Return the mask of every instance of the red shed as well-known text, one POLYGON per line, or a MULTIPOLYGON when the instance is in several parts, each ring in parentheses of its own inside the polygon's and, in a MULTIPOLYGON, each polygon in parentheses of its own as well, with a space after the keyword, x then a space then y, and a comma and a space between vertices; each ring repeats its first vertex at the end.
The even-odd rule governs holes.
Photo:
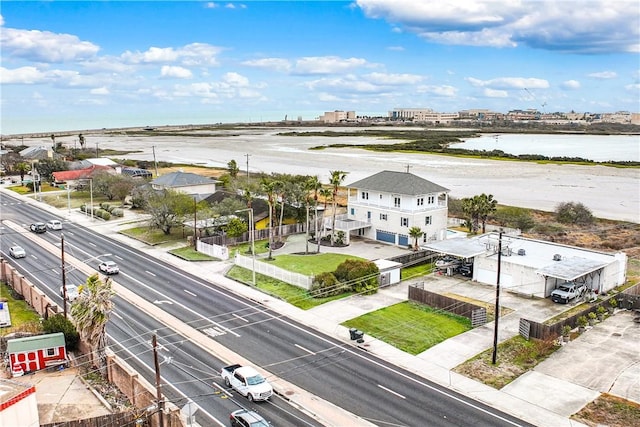
POLYGON ((60 332, 58 333, 48 334, 32 336, 7 340, 7 353, 9 360, 9 366, 12 376, 18 376, 24 373, 35 371, 55 366, 66 365, 67 361, 64 334, 60 332))

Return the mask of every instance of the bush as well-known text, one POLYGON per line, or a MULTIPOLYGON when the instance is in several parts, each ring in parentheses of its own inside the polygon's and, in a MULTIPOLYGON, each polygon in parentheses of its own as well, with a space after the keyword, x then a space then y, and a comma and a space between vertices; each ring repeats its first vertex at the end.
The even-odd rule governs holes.
POLYGON ((66 349, 69 351, 74 351, 78 348, 79 340, 79 334, 73 324, 69 319, 65 318, 63 314, 57 314, 50 317, 42 322, 43 330, 47 333, 54 333, 63 332, 65 339, 66 349))
POLYGON ((339 282, 336 278, 333 273, 327 272, 322 273, 314 277, 312 285, 310 291, 311 295, 315 298, 321 298, 338 295, 343 292, 343 288, 339 282))
POLYGON ((373 262, 366 260, 359 260, 349 259, 340 264, 334 273, 333 273, 338 281, 349 284, 348 288, 353 291, 359 293, 368 294, 375 293, 378 288, 378 276, 379 270, 373 262))
POLYGON ((555 212, 557 221, 561 223, 570 224, 587 225, 594 222, 594 218, 591 211, 582 203, 564 202, 557 205, 555 212))
POLYGON ((116 208, 110 213, 114 216, 118 217, 122 217, 124 216, 124 212, 123 209, 119 208, 116 208))

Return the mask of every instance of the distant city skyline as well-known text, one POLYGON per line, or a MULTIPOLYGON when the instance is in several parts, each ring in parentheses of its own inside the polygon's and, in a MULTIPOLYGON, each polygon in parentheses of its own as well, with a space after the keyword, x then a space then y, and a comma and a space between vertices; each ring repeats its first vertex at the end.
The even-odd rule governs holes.
POLYGON ((636 1, 563 1, 529 0, 517 1, 417 2, 413 0, 358 0, 351 2, 333 1, 157 2, 3 1, 0 18, 1 65, 0 72, 1 103, 0 133, 7 134, 69 130, 210 123, 294 120, 313 120, 327 111, 342 110, 356 111, 358 116, 384 116, 394 108, 427 108, 444 113, 480 108, 502 113, 517 110, 606 113, 620 111, 640 112, 640 4, 636 1))

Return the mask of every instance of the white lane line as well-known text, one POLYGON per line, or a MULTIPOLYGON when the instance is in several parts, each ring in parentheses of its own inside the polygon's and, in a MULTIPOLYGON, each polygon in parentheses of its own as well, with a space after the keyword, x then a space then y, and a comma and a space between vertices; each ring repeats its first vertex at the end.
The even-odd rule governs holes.
POLYGON ((88 244, 94 247, 97 247, 97 245, 92 242, 88 242, 88 244))
POLYGON ((234 313, 232 313, 233 316, 243 321, 248 323, 250 321, 246 319, 245 318, 238 315, 234 313))
POLYGON ((112 311, 111 314, 120 319, 123 320, 123 317, 116 312, 117 311, 112 311))
POLYGON ((300 348, 300 349, 309 353, 312 355, 315 355, 316 353, 304 347, 297 344, 294 344, 294 346, 300 348))
POLYGON ((152 276, 157 277, 156 274, 153 273, 147 270, 145 272, 152 276))
POLYGON ((379 384, 377 386, 382 389, 386 391, 403 399, 406 399, 406 397, 390 389, 379 384))
POLYGON ((185 289, 186 290, 182 290, 186 293, 190 295, 196 297, 194 296, 198 296, 196 294, 185 289))
POLYGON ((119 260, 122 260, 125 259, 117 255, 115 255, 113 256, 119 260))

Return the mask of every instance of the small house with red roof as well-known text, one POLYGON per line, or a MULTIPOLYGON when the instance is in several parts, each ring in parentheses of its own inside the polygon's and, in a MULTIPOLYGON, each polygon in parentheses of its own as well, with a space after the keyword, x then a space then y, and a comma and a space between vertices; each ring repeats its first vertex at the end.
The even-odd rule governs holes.
POLYGON ((74 187, 86 180, 91 179, 94 174, 98 172, 105 172, 113 174, 116 173, 114 169, 108 166, 94 165, 89 167, 82 169, 52 172, 55 185, 65 184, 70 187, 74 187))

